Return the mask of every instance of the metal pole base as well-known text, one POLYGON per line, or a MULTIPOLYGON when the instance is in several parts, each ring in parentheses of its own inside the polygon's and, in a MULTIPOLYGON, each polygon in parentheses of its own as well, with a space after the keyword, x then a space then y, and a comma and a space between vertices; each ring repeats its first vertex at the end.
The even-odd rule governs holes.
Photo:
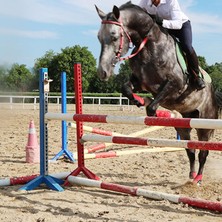
MULTIPOLYGON (((88 169, 86 167, 82 166, 83 167, 76 167, 78 168, 74 170, 69 176, 76 176, 80 174, 81 172, 84 173, 87 178, 96 180, 100 180, 100 178, 88 169)), ((64 186, 69 186, 70 184, 68 181, 68 176, 64 184, 64 186)))
POLYGON ((73 156, 72 152, 70 152, 70 151, 66 149, 67 150, 62 149, 58 154, 55 154, 57 155, 50 160, 52 161, 56 161, 57 160, 63 155, 69 159, 70 161, 75 162, 76 162, 76 161, 73 156))
POLYGON ((64 183, 64 181, 60 179, 58 179, 57 178, 47 175, 48 176, 44 175, 45 176, 40 175, 40 176, 34 179, 25 185, 20 188, 19 190, 26 190, 26 191, 35 189, 37 187, 41 184, 45 183, 47 186, 53 190, 58 191, 64 191, 64 189, 59 185, 64 183))

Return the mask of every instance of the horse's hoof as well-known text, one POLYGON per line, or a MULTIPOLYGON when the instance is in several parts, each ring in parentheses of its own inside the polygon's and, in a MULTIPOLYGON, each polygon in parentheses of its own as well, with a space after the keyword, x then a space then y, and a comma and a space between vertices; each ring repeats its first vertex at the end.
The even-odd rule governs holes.
POLYGON ((156 117, 156 110, 148 109, 147 110, 147 116, 154 117, 156 117))
POLYGON ((197 173, 195 172, 190 172, 189 177, 191 179, 195 179, 197 175, 197 173))
POLYGON ((144 104, 141 104, 138 100, 134 100, 133 102, 135 106, 136 105, 138 107, 144 106, 144 104))
POLYGON ((202 179, 202 175, 198 175, 194 178, 193 183, 198 185, 199 187, 201 185, 202 179))

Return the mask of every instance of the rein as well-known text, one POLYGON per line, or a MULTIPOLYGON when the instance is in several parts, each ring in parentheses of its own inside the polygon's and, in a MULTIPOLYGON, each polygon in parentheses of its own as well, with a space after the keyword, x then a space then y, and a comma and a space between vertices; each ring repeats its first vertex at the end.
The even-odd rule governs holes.
MULTIPOLYGON (((125 33, 129 41, 129 48, 132 48, 133 44, 129 34, 128 34, 124 28, 123 24, 120 18, 120 21, 102 20, 101 24, 113 24, 119 26, 120 26, 120 42, 119 49, 116 53, 116 58, 117 62, 116 63, 120 61, 124 61, 130 59, 138 54, 143 48, 146 44, 148 40, 148 36, 147 36, 144 38, 136 52, 130 55, 125 57, 121 57, 121 54, 124 42, 124 33, 125 33)), ((117 64, 113 64, 114 67, 117 64)))

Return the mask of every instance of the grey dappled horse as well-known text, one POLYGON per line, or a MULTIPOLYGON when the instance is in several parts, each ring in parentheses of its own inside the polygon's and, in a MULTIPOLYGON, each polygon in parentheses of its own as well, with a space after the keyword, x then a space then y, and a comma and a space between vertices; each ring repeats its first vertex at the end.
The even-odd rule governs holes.
MULTIPOLYGON (((130 66, 132 71, 132 75, 129 81, 123 85, 123 94, 129 98, 135 105, 141 106, 140 102, 133 96, 133 91, 145 91, 149 92, 153 95, 153 99, 146 97, 146 111, 148 116, 154 116, 159 105, 170 110, 177 110, 183 117, 192 118, 205 118, 218 119, 220 109, 222 106, 222 97, 220 92, 215 93, 211 84, 207 83, 204 89, 197 91, 192 80, 188 75, 185 75, 177 59, 175 47, 175 40, 163 28, 158 26, 148 14, 138 6, 132 4, 128 2, 120 7, 114 6, 112 12, 106 14, 96 7, 98 14, 102 20, 102 24, 98 33, 98 37, 101 44, 101 52, 99 60, 98 71, 101 80, 106 80, 110 77, 117 62, 122 60, 129 59, 130 66), (131 55, 124 58, 122 57, 128 52, 130 43, 134 44, 134 48, 131 55)), ((199 169, 197 175, 195 171, 195 150, 186 149, 190 164, 190 170, 189 177, 196 183, 201 183, 203 170, 209 151, 199 151, 199 169)), ((199 141, 208 141, 213 134, 214 129, 196 129, 199 141)), ((191 140, 190 134, 191 129, 175 128, 182 140, 191 140)))

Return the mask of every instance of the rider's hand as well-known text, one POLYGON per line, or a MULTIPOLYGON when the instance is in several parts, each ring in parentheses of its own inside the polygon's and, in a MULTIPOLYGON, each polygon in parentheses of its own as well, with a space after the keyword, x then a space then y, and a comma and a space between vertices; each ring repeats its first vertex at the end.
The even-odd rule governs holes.
POLYGON ((156 23, 161 26, 162 26, 163 22, 163 19, 156 15, 155 18, 156 23))

